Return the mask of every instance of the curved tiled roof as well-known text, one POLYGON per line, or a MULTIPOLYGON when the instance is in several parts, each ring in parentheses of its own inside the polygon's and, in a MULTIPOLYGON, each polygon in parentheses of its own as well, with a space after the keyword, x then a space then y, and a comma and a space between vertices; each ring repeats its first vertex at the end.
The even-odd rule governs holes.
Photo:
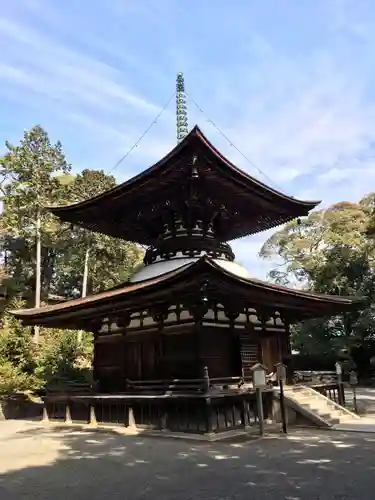
MULTIPOLYGON (((141 307, 146 304, 149 297, 164 299, 171 295, 171 290, 186 291, 189 287, 189 283, 197 288, 204 282, 215 284, 217 277, 221 282, 225 280, 233 295, 235 301, 238 296, 249 302, 249 308, 254 302, 262 303, 267 307, 273 307, 294 312, 299 311, 303 317, 316 317, 333 314, 345 310, 363 302, 364 298, 347 297, 323 295, 301 290, 297 290, 251 278, 242 278, 233 274, 206 256, 193 263, 184 265, 177 269, 154 278, 124 285, 123 287, 102 292, 98 294, 61 303, 38 308, 10 311, 16 318, 20 319, 26 324, 37 324, 49 326, 54 326, 64 322, 69 316, 71 326, 90 310, 103 315, 111 312, 116 306, 121 304, 130 308, 137 304, 141 307)), ((229 294, 228 287, 225 292, 229 294)))
POLYGON ((211 184, 212 199, 219 193, 231 203, 236 199, 237 207, 241 206, 241 211, 235 210, 238 215, 232 215, 233 224, 228 224, 221 236, 222 242, 268 229, 289 221, 299 216, 305 215, 319 203, 319 201, 302 201, 286 195, 264 184, 238 168, 220 153, 203 134, 199 127, 195 126, 187 136, 162 159, 144 171, 116 187, 88 200, 64 207, 47 207, 50 211, 63 220, 80 225, 94 231, 145 244, 152 244, 155 235, 151 233, 153 224, 146 224, 154 214, 147 213, 147 206, 153 204, 158 205, 164 198, 168 189, 168 195, 177 198, 181 197, 181 192, 178 188, 181 184, 181 176, 186 179, 185 172, 178 177, 179 168, 186 168, 194 155, 198 151, 198 159, 206 169, 207 179, 206 184, 211 184))

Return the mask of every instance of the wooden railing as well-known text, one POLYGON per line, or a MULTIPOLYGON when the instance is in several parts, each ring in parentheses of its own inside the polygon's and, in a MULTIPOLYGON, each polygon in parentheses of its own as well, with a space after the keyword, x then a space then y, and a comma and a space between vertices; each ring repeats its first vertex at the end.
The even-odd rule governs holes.
POLYGON ((334 402, 343 406, 345 406, 345 393, 343 384, 339 382, 336 373, 333 371, 299 371, 295 372, 294 379, 295 383, 300 383, 309 386, 334 402))
POLYGON ((311 385, 312 388, 326 397, 338 404, 345 406, 345 393, 342 389, 340 393, 340 388, 338 383, 337 383, 311 385))
MULTIPOLYGON (((203 394, 186 394, 153 395, 147 394, 108 396, 104 395, 90 396, 79 396, 55 395, 47 396, 44 401, 44 420, 50 420, 71 423, 111 425, 120 425, 129 428, 160 430, 166 430, 171 432, 204 433, 216 433, 258 425, 255 393, 247 392, 241 394, 237 393, 215 394, 211 395, 203 394)), ((265 419, 271 415, 272 401, 272 392, 264 392, 263 403, 265 419)))
POLYGON ((203 393, 207 392, 215 386, 221 386, 225 387, 232 386, 241 387, 247 380, 242 377, 232 377, 210 378, 207 376, 202 378, 187 379, 145 380, 138 381, 127 379, 126 382, 126 386, 129 391, 136 392, 192 392, 203 393))

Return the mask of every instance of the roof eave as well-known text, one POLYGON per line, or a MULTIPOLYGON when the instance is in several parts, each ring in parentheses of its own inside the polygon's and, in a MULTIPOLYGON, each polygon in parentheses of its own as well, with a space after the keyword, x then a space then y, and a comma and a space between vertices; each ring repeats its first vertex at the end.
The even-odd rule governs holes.
POLYGON ((210 142, 200 129, 197 124, 183 140, 179 143, 166 155, 160 160, 147 169, 121 184, 94 197, 77 203, 66 206, 50 206, 44 207, 58 217, 79 212, 90 208, 105 200, 118 196, 135 186, 143 180, 144 182, 151 175, 157 172, 171 160, 195 138, 198 138, 201 142, 216 158, 220 162, 225 165, 231 170, 243 178, 246 182, 258 187, 262 190, 294 205, 298 208, 305 208, 308 212, 321 203, 320 200, 305 201, 294 198, 268 186, 240 169, 218 151, 216 147, 210 142))
MULTIPOLYGON (((346 298, 335 296, 319 295, 303 291, 290 289, 258 280, 241 278, 224 269, 206 256, 193 263, 150 280, 145 280, 136 284, 119 289, 103 292, 93 296, 44 307, 39 309, 18 310, 10 311, 16 318, 30 324, 37 324, 38 320, 49 319, 55 314, 59 315, 70 314, 78 314, 83 310, 91 308, 100 302, 113 303, 114 298, 121 302, 123 296, 130 300, 128 293, 132 297, 144 291, 151 293, 160 289, 164 289, 168 285, 172 285, 188 278, 190 274, 204 276, 204 272, 211 269, 223 276, 225 276, 235 284, 240 284, 275 294, 289 297, 296 300, 305 300, 310 302, 312 313, 317 306, 327 311, 327 315, 332 311, 341 311, 355 307, 359 307, 367 298, 346 298)), ((293 310, 293 302, 288 306, 293 310)))
POLYGON ((215 156, 218 160, 226 165, 231 169, 242 176, 250 182, 258 186, 262 189, 269 192, 278 197, 286 200, 297 205, 305 206, 309 210, 311 210, 321 203, 321 200, 300 200, 291 196, 289 196, 284 193, 269 186, 248 174, 239 168, 234 164, 219 151, 209 140, 204 134, 197 124, 193 130, 195 133, 201 140, 204 144, 215 156))

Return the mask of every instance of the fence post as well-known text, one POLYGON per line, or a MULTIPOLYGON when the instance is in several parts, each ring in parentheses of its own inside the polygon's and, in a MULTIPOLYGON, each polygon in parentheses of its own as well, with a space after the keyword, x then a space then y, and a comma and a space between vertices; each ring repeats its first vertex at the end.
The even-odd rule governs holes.
POLYGON ((47 407, 47 405, 45 401, 43 404, 42 416, 42 420, 44 423, 48 423, 49 421, 49 417, 47 407))
POLYGON ((89 411, 90 409, 89 416, 89 424, 93 426, 96 426, 97 424, 95 409, 95 406, 92 404, 90 404, 89 411))
POLYGON ((206 365, 204 368, 203 380, 204 378, 204 392, 207 393, 209 392, 210 388, 210 380, 208 371, 208 367, 206 365))
POLYGON ((335 370, 337 375, 338 387, 338 391, 339 403, 341 406, 345 406, 345 394, 344 387, 342 379, 342 366, 341 364, 338 360, 335 364, 335 370))
POLYGON ((212 409, 211 398, 207 398, 205 399, 206 421, 206 433, 208 434, 212 434, 213 430, 212 415, 212 409))
POLYGON ((134 416, 134 412, 133 408, 131 404, 130 403, 127 407, 127 427, 132 428, 136 428, 136 424, 134 416))
POLYGON ((71 424, 72 422, 70 407, 70 405, 69 400, 66 404, 65 421, 66 424, 71 424))

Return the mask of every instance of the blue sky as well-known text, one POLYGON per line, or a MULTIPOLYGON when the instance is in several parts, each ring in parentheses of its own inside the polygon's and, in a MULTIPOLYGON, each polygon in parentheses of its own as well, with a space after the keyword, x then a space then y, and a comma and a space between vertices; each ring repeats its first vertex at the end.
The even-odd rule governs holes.
MULTIPOLYGON (((355 200, 375 189, 375 4, 372 0, 254 1, 140 0, 63 0, 3 0, 1 4, 0 33, 0 141, 18 142, 24 130, 38 123, 48 131, 52 139, 62 141, 68 159, 76 171, 86 168, 100 168, 109 172, 122 155, 130 148, 173 94, 177 71, 184 72, 188 92, 204 111, 204 115, 189 101, 189 125, 199 124, 205 133, 220 150, 250 174, 292 195, 306 199, 322 199, 324 205, 343 200, 355 200), (213 121, 257 167, 261 173, 243 158, 217 131, 209 120, 213 121)), ((160 158, 175 144, 174 101, 138 146, 114 172, 119 182, 125 180, 160 158)), ((233 245, 239 259, 254 275, 262 278, 271 264, 259 261, 257 253, 267 233, 241 240, 233 245)))

